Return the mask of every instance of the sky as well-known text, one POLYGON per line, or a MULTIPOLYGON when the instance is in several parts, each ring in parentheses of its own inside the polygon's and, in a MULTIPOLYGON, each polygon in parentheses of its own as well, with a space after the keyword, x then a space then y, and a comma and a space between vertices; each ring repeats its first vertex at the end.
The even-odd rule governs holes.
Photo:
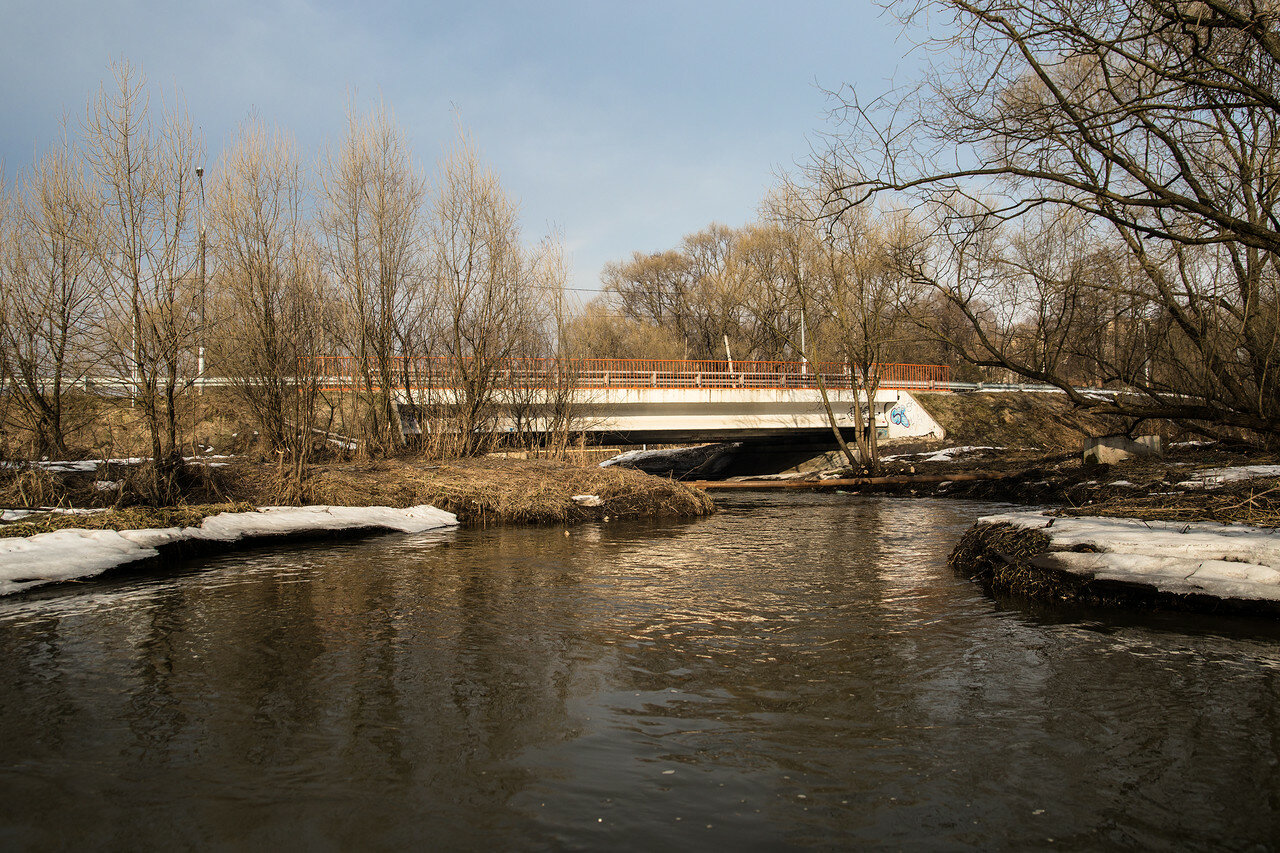
POLYGON ((572 268, 571 286, 592 291, 606 262, 674 247, 683 236, 718 221, 736 227, 754 219, 757 205, 780 171, 794 169, 829 126, 830 91, 848 83, 871 95, 910 75, 912 58, 898 25, 869 0, 768 2, 555 2, 330 2, 326 0, 224 0, 220 2, 0 0, 0 157, 7 180, 57 140, 64 119, 74 131, 113 61, 124 58, 143 69, 155 99, 179 94, 205 139, 209 171, 250 114, 292 133, 307 160, 341 139, 348 104, 364 109, 383 98, 412 144, 415 159, 429 173, 463 124, 521 209, 525 236, 531 242, 553 230, 561 233, 572 268))

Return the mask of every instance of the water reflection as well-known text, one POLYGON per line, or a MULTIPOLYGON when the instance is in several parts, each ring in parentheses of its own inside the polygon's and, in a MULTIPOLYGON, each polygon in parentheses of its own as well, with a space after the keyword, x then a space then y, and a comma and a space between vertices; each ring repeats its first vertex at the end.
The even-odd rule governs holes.
POLYGON ((1276 638, 1085 614, 1019 609, 991 600, 944 568, 946 552, 980 507, 937 501, 872 500, 815 495, 783 500, 744 498, 713 519, 687 524, 604 524, 570 531, 515 529, 399 537, 237 555, 201 564, 175 578, 136 578, 0 604, 0 842, 21 846, 381 846, 650 848, 696 844, 763 850, 816 844, 978 848, 1150 846, 1247 846, 1277 838, 1276 638))

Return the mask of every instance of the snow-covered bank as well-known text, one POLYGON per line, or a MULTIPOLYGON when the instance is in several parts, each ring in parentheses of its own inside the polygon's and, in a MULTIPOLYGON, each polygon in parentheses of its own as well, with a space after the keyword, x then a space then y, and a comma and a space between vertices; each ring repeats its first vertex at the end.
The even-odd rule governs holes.
POLYGON ((0 596, 15 593, 43 584, 87 578, 123 565, 160 556, 162 549, 188 542, 231 544, 246 539, 363 529, 381 529, 411 533, 458 525, 456 515, 428 505, 407 508, 322 506, 294 507, 265 507, 253 512, 223 513, 206 518, 199 526, 122 530, 63 529, 23 538, 0 538, 0 596))
POLYGON ((1144 587, 1169 595, 1261 602, 1280 602, 1280 531, 1241 524, 1194 523, 1094 517, 1052 517, 1040 512, 1014 512, 980 518, 979 525, 1009 524, 1016 528, 1040 531, 1049 537, 1048 551, 1026 560, 1033 569, 1062 572, 1086 582, 1107 582, 1144 587))

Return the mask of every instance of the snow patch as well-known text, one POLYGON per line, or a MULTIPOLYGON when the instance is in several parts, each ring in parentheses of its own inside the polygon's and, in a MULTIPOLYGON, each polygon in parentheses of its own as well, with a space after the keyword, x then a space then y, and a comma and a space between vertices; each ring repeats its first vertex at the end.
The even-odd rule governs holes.
POLYGON ((961 446, 957 447, 945 448, 934 452, 885 456, 880 457, 882 462, 908 459, 920 462, 946 462, 953 461, 956 457, 991 451, 1002 451, 1008 449, 1003 447, 979 446, 961 446))
POLYGON ((108 508, 73 508, 51 507, 42 507, 31 509, 10 509, 0 510, 0 522, 12 522, 25 519, 32 515, 46 514, 67 515, 91 515, 106 512, 108 508))
POLYGON ((1215 489, 1227 483, 1265 477, 1280 477, 1280 465, 1250 465, 1210 469, 1194 472, 1189 479, 1175 484, 1179 487, 1195 489, 1215 489))
POLYGON ((1206 594, 1222 598, 1280 600, 1280 531, 1240 524, 1194 523, 1091 517, 1051 517, 1043 513, 1022 511, 979 518, 980 523, 992 524, 1007 523, 1018 527, 1043 530, 1050 538, 1051 553, 1044 556, 1050 565, 1085 577, 1148 584, 1163 592, 1206 594), (1068 549, 1085 544, 1098 549, 1099 553, 1074 553, 1068 549))
POLYGON ((604 501, 598 495, 584 495, 571 496, 571 500, 581 506, 588 507, 595 507, 603 505, 604 501))
POLYGON ((642 460, 668 460, 679 461, 693 453, 714 446, 710 444, 704 444, 695 446, 646 450, 636 450, 624 452, 599 463, 599 467, 609 467, 617 465, 630 465, 642 460))
MULTIPOLYGON (((130 466, 139 466, 150 461, 150 457, 119 458, 76 460, 43 460, 28 462, 9 463, 12 467, 24 468, 28 467, 40 469, 55 473, 95 473, 101 465, 130 466)), ((184 457, 184 462, 205 465, 209 467, 225 467, 234 456, 212 454, 207 455, 184 457)))
POLYGON ((457 525, 457 516, 426 504, 409 508, 316 506, 302 507, 265 507, 253 512, 220 514, 204 519, 199 527, 148 529, 126 531, 67 529, 32 536, 0 538, 0 595, 12 594, 42 584, 91 577, 112 568, 157 556, 159 547, 177 542, 194 540, 232 542, 243 538, 363 528, 379 528, 412 533, 457 525))

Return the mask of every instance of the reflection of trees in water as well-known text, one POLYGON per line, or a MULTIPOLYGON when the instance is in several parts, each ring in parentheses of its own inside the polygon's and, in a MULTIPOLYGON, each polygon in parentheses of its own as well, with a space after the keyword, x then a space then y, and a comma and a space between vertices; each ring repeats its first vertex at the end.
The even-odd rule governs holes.
POLYGON ((186 627, 187 609, 181 589, 151 599, 141 610, 132 637, 132 683, 134 687, 129 693, 127 717, 134 738, 139 760, 145 763, 161 763, 168 757, 170 741, 186 726, 187 720, 182 708, 183 699, 175 693, 173 679, 189 660, 189 650, 180 647, 186 627))
POLYGON ((250 582, 225 585, 193 595, 191 622, 197 633, 191 640, 202 660, 191 660, 192 674, 203 680, 202 689, 215 698, 201 720, 210 746, 235 764, 246 764, 261 768, 295 767, 299 756, 308 754, 315 747, 312 739, 328 701, 320 670, 325 649, 318 629, 322 618, 313 583, 300 583, 293 574, 296 565, 285 561, 278 572, 256 572, 250 582))
POLYGON ((628 646, 630 662, 638 671, 658 675, 646 688, 660 686, 664 674, 704 657, 712 662, 704 675, 727 684, 739 695, 791 692, 797 683, 826 683, 831 673, 848 673, 851 664, 896 669, 900 653, 910 654, 915 623, 938 617, 953 603, 954 589, 940 583, 939 554, 944 558, 953 517, 943 504, 850 500, 816 504, 809 512, 786 507, 765 507, 729 523, 734 529, 725 530, 723 520, 700 538, 696 530, 673 540, 646 542, 634 560, 656 566, 659 573, 676 572, 652 587, 636 582, 634 592, 648 607, 629 629, 636 641, 628 646))
POLYGON ((494 838, 540 837, 530 797, 627 797, 651 782, 655 762, 682 762, 719 782, 685 804, 709 812, 756 794, 764 825, 849 839, 908 826, 1010 825, 1010 839, 1035 839, 1022 813, 1056 803, 1051 819, 1077 822, 1092 839, 1143 839, 1143 820, 1161 820, 1199 840, 1230 813, 1251 838, 1274 816, 1278 655, 1267 641, 1154 631, 1140 623, 1108 627, 1034 622, 1024 612, 1003 612, 942 564, 968 509, 944 502, 814 498, 682 524, 583 527, 567 538, 558 530, 461 531, 439 544, 405 537, 222 559, 185 578, 30 604, 22 613, 0 611, 0 767, 0 789, 13 826, 60 825, 76 783, 97 791, 76 801, 59 839, 175 844, 376 839, 390 845, 420 844, 429 829, 450 846, 476 846, 494 838), (817 809, 801 816, 787 786, 801 786, 817 809), (1136 834, 1107 835, 1106 823, 1136 834))
MULTIPOLYGON (((372 543, 292 551, 273 572, 271 555, 253 554, 254 572, 229 584, 200 582, 162 585, 101 619, 79 613, 70 639, 59 635, 59 619, 0 627, 6 707, 22 705, 29 713, 5 713, 3 727, 23 742, 6 746, 10 759, 116 765, 125 757, 125 777, 110 787, 120 801, 87 807, 102 829, 125 821, 149 839, 248 838, 265 829, 265 816, 245 809, 246 801, 331 829, 340 837, 414 838, 396 825, 411 802, 412 826, 458 827, 458 802, 491 810, 494 828, 524 820, 505 805, 526 779, 509 761, 527 746, 562 738, 573 729, 565 705, 579 648, 572 575, 543 541, 518 531, 487 534, 484 547, 458 556, 435 544, 389 552, 372 543), (163 830, 171 822, 154 804, 184 797, 183 830, 163 830), (60 720, 78 753, 61 756, 60 720)), ((214 563, 236 572, 234 557, 214 563)))
POLYGON ((74 684, 69 677, 60 620, 53 617, 24 619, 17 628, 0 630, 0 686, 0 717, 4 730, 0 738, 0 768, 13 767, 34 756, 57 753, 73 744, 81 715, 74 684))

